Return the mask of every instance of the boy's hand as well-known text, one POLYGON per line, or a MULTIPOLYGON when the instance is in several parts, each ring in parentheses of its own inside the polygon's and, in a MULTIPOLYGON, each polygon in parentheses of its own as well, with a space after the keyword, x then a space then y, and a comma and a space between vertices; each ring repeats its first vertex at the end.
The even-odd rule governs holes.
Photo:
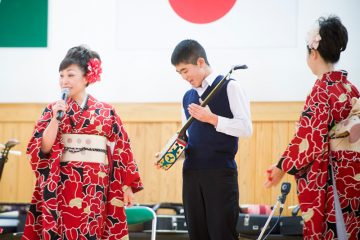
POLYGON ((211 111, 208 106, 204 107, 202 107, 199 105, 193 103, 189 105, 188 110, 191 116, 192 116, 199 121, 209 123, 216 127, 218 122, 218 119, 217 115, 213 114, 211 111))
MULTIPOLYGON (((158 161, 157 159, 154 163, 154 165, 156 168, 157 169, 161 169, 160 165, 158 165, 157 161, 158 161)), ((158 159, 159 157, 160 152, 159 152, 155 154, 155 158, 158 159)))

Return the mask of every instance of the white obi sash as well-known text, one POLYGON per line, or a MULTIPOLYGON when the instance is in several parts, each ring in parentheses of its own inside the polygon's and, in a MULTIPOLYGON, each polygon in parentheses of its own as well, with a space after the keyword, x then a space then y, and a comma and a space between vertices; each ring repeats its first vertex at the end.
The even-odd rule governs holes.
POLYGON ((345 119, 334 126, 329 133, 330 139, 330 149, 333 151, 351 151, 360 152, 360 99, 354 98, 352 100, 352 108, 348 118, 345 119))
POLYGON ((86 162, 102 163, 103 164, 108 165, 107 154, 107 146, 106 148, 107 141, 106 137, 97 135, 79 134, 62 134, 62 140, 64 144, 64 151, 61 157, 61 162, 77 161, 86 162))

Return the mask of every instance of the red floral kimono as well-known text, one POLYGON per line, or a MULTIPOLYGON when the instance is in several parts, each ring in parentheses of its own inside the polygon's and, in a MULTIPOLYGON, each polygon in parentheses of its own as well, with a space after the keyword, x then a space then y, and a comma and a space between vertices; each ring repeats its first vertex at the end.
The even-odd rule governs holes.
POLYGON ((304 220, 304 239, 336 239, 336 221, 335 217, 333 184, 330 170, 332 165, 334 172, 337 190, 347 232, 350 239, 360 239, 360 152, 354 151, 329 151, 329 129, 335 124, 348 117, 351 107, 351 97, 359 98, 359 91, 347 79, 347 73, 343 71, 333 71, 323 75, 322 79, 317 80, 311 92, 308 96, 294 137, 283 154, 277 166, 287 173, 295 175, 299 201, 304 220), (331 156, 332 161, 328 161, 331 156))
POLYGON ((36 183, 31 205, 26 222, 23 239, 33 240, 42 239, 80 239, 128 239, 128 233, 125 214, 123 206, 123 185, 131 186, 134 193, 143 189, 136 164, 133 158, 129 140, 119 117, 112 106, 101 102, 88 95, 87 101, 83 109, 73 100, 69 99, 67 103, 69 107, 59 127, 59 133, 49 154, 43 154, 40 149, 43 132, 52 118, 52 103, 46 108, 36 126, 32 137, 28 145, 27 153, 31 160, 31 165, 36 175, 36 183), (106 150, 108 164, 95 162, 79 161, 70 161, 66 162, 60 161, 64 150, 64 143, 62 139, 62 134, 83 134, 105 136, 108 143, 106 150))

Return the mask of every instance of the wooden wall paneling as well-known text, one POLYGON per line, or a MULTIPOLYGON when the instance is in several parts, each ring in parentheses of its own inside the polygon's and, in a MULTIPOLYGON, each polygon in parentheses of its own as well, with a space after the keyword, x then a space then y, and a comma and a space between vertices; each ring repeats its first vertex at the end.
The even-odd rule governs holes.
POLYGON ((265 180, 265 174, 266 170, 271 163, 271 159, 270 158, 272 150, 271 151, 272 139, 272 122, 262 122, 255 125, 257 129, 256 134, 256 146, 255 171, 253 174, 255 185, 254 192, 255 190, 255 198, 257 201, 257 203, 264 204, 271 202, 271 189, 265 189, 263 184, 265 180))
MULTIPOLYGON (((171 202, 180 203, 182 202, 182 168, 184 156, 182 155, 177 161, 170 169, 166 171, 162 170, 159 170, 152 168, 156 173, 160 182, 158 186, 159 195, 158 202, 165 201, 166 202, 167 200, 171 202)), ((163 128, 162 126, 161 130, 160 139, 158 147, 156 152, 160 151, 165 145, 172 136, 179 130, 181 126, 180 122, 167 123, 163 128)))
POLYGON ((177 122, 181 120, 181 103, 131 103, 121 104, 115 103, 112 104, 125 122, 140 122, 147 123, 145 122, 160 123, 173 122, 177 122))
POLYGON ((147 146, 146 139, 148 133, 146 132, 144 128, 146 124, 139 122, 133 122, 129 123, 125 123, 126 126, 132 126, 127 128, 128 133, 131 138, 131 144, 134 156, 138 165, 141 179, 142 179, 145 189, 140 192, 136 194, 136 197, 137 201, 142 202, 146 201, 146 199, 144 199, 144 194, 147 189, 148 191, 148 188, 146 180, 148 173, 148 171, 146 167, 147 146))
MULTIPOLYGON (((166 199, 163 201, 181 202, 181 178, 181 172, 182 162, 180 161, 175 164, 170 170, 166 171, 156 169, 154 165, 155 159, 155 155, 163 146, 166 142, 176 131, 178 127, 178 123, 135 123, 138 127, 138 131, 142 135, 136 134, 136 142, 133 141, 134 156, 138 159, 140 173, 145 189, 137 194, 137 198, 139 202, 148 203, 158 203, 162 199, 166 199)), ((129 136, 131 133, 129 130, 129 136)))
MULTIPOLYGON (((0 187, 1 191, 0 192, 0 198, 8 202, 15 202, 18 198, 18 194, 17 196, 19 186, 18 181, 19 176, 18 175, 19 161, 19 157, 9 154, 8 161, 5 163, 1 180, 0 187)), ((2 131, 2 143, 6 142, 11 138, 17 138, 16 129, 16 124, 12 123, 4 123, 2 131)), ((12 149, 19 149, 19 146, 17 146, 12 149)))
POLYGON ((34 127, 34 123, 19 123, 17 127, 18 133, 16 138, 20 141, 19 148, 18 148, 22 153, 21 157, 16 157, 16 160, 19 164, 17 176, 18 176, 18 184, 17 193, 18 197, 17 201, 26 203, 30 201, 33 191, 35 184, 35 174, 32 170, 30 165, 30 161, 26 154, 26 150, 28 142, 32 134, 34 127))
POLYGON ((47 105, 48 104, 24 103, 10 103, 8 104, 0 104, 0 123, 6 123, 29 122, 33 123, 33 127, 37 120, 41 115, 42 112, 47 105))
POLYGON ((298 117, 303 106, 303 103, 299 102, 251 102, 251 111, 252 121, 267 122, 272 122, 276 121, 280 122, 285 121, 297 121, 298 117))
MULTIPOLYGON (((134 122, 126 123, 128 122, 123 122, 124 126, 125 129, 128 134, 130 141, 131 147, 133 152, 133 156, 138 166, 140 174, 140 176, 143 180, 145 173, 146 175, 145 166, 146 145, 142 143, 144 143, 144 139, 145 135, 142 129, 143 128, 143 124, 138 123, 134 122)), ((135 197, 136 197, 136 201, 139 201, 139 195, 142 191, 141 192, 136 194, 135 197)))
MULTIPOLYGON (((182 202, 182 160, 180 160, 168 171, 156 170, 153 166, 155 153, 161 150, 170 137, 180 128, 180 103, 149 103, 145 104, 131 103, 127 104, 114 104, 123 121, 125 128, 129 135, 134 156, 138 163, 141 176, 145 185, 145 189, 136 195, 137 201, 141 203, 176 202, 182 202)), ((281 190, 278 186, 267 191, 263 186, 265 179, 265 170, 272 163, 276 162, 279 156, 285 149, 294 132, 295 123, 299 116, 302 103, 261 103, 252 103, 253 135, 247 139, 240 139, 238 153, 236 157, 239 173, 240 204, 273 204, 281 190)), ((35 177, 25 153, 27 143, 34 128, 35 123, 46 104, 0 104, 0 139, 2 143, 15 136, 21 143, 13 149, 23 151, 22 157, 10 155, 9 162, 5 165, 4 176, 0 184, 0 202, 30 202, 35 181, 35 177)), ((292 204, 297 204, 296 188, 293 176, 288 175, 283 179, 292 183, 292 190, 286 202, 286 207, 292 204)))
MULTIPOLYGON (((277 122, 273 123, 272 140, 273 144, 272 145, 272 151, 273 149, 271 156, 272 161, 271 164, 273 164, 277 163, 280 158, 281 154, 284 152, 289 141, 288 138, 288 128, 289 122, 277 122)), ((284 178, 283 179, 280 184, 272 189, 271 202, 275 203, 277 198, 281 193, 281 183, 284 182, 290 182, 292 186, 291 185, 291 190, 287 197, 284 209, 284 213, 285 215, 289 213, 288 206, 294 205, 292 196, 295 194, 294 187, 292 176, 285 174, 284 178)))
POLYGON ((236 156, 238 168, 238 180, 239 184, 240 204, 251 204, 255 202, 255 193, 254 189, 256 188, 254 178, 254 174, 256 170, 255 166, 256 156, 256 144, 257 128, 255 122, 253 125, 253 133, 251 138, 241 139, 239 141, 239 147, 238 152, 236 156))
MULTIPOLYGON (((164 125, 168 125, 170 123, 165 123, 161 124, 157 123, 157 127, 156 128, 150 125, 146 126, 144 130, 146 135, 145 140, 147 154, 145 159, 146 163, 145 168, 146 174, 144 178, 145 189, 143 193, 145 197, 146 202, 151 203, 159 202, 160 199, 170 199, 173 195, 171 185, 170 185, 173 181, 173 175, 167 175, 161 170, 156 169, 154 166, 155 158, 155 154, 159 151, 161 147, 159 145, 162 139, 163 129, 164 125)), ((174 169, 170 169, 170 173, 174 174, 174 169)))
POLYGON ((240 199, 239 197, 240 204, 246 204, 250 203, 254 201, 255 197, 254 191, 248 191, 248 188, 251 187, 250 184, 254 184, 251 174, 255 170, 255 166, 252 160, 252 153, 251 148, 255 145, 251 143, 253 138, 248 138, 246 139, 239 139, 239 146, 238 153, 236 156, 236 160, 238 168, 238 179, 239 191, 240 199))
POLYGON ((150 201, 152 203, 158 203, 164 199, 174 199, 176 194, 175 194, 174 190, 175 180, 176 175, 177 177, 176 170, 177 170, 176 165, 180 164, 177 162, 173 167, 166 171, 160 169, 156 169, 152 164, 156 161, 155 155, 162 149, 170 138, 177 130, 177 124, 174 122, 167 122, 160 125, 156 133, 154 133, 157 138, 153 139, 152 142, 153 146, 151 151, 151 155, 149 156, 151 163, 149 167, 148 171, 151 171, 153 177, 148 179, 147 180, 149 185, 150 185, 153 192, 154 196, 150 201))
MULTIPOLYGON (((158 202, 173 202, 177 203, 182 202, 182 167, 183 161, 179 159, 170 169, 166 171, 152 167, 152 169, 156 175, 156 179, 152 179, 157 191, 159 192, 158 197, 158 202)), ((152 161, 155 161, 154 154, 162 150, 162 149, 173 135, 178 131, 180 127, 178 122, 173 122, 171 123, 163 124, 160 130, 160 137, 158 140, 156 149, 153 153, 152 157, 152 161)))

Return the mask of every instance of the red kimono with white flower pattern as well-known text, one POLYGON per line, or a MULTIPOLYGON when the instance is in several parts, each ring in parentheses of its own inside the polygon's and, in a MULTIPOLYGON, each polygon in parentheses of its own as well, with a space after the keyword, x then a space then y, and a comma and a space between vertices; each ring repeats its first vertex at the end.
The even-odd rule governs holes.
POLYGON ((123 206, 123 194, 122 189, 123 185, 131 186, 134 192, 141 190, 142 186, 136 164, 134 160, 127 134, 119 117, 112 106, 98 101, 89 95, 86 105, 82 110, 74 100, 69 99, 67 103, 69 107, 59 127, 59 131, 54 144, 49 154, 43 154, 40 150, 42 139, 42 134, 52 118, 52 103, 45 109, 35 128, 33 136, 29 142, 27 152, 31 160, 31 165, 36 175, 36 183, 31 205, 27 218, 23 238, 28 240, 47 239, 128 239, 128 233, 125 214, 123 206), (61 156, 64 150, 61 134, 65 133, 98 135, 104 136, 113 148, 108 147, 107 152, 109 164, 81 161, 60 162, 61 156))
POLYGON ((329 129, 335 124, 348 117, 351 107, 351 97, 359 97, 359 91, 347 80, 347 73, 343 71, 335 71, 324 74, 323 78, 317 80, 311 92, 308 96, 294 137, 283 154, 277 166, 284 171, 295 175, 299 201, 304 220, 304 239, 336 239, 336 224, 334 205, 333 186, 330 169, 330 162, 333 166, 337 190, 349 239, 360 239, 360 152, 352 151, 329 151, 329 129), (332 162, 328 161, 331 156, 332 162))

